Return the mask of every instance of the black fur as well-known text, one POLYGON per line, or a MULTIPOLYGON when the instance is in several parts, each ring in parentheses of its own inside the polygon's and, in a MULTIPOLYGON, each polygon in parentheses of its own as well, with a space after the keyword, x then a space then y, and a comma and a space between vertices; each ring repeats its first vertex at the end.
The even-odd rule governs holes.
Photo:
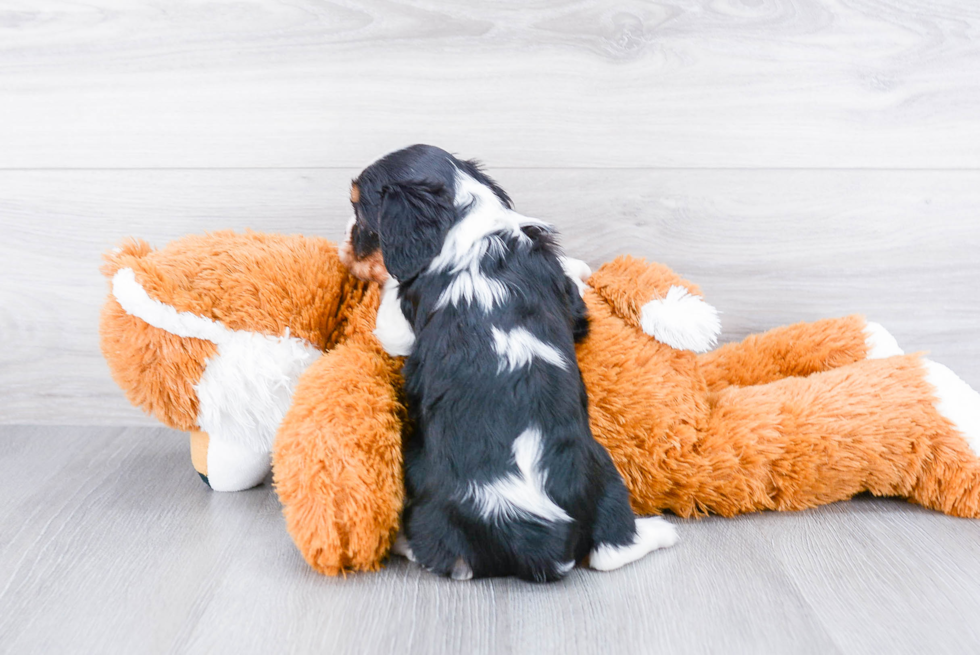
POLYGON ((356 220, 351 236, 354 253, 357 259, 365 258, 379 248, 379 227, 378 223, 385 187, 395 182, 427 179, 429 183, 454 179, 455 172, 454 167, 467 173, 480 182, 488 186, 509 209, 513 206, 510 198, 492 179, 483 172, 478 162, 474 160, 465 161, 454 158, 441 149, 427 145, 417 144, 389 154, 371 165, 352 181, 359 191, 359 200, 354 205, 356 220))
POLYGON ((464 301, 437 308, 439 298, 456 276, 451 272, 426 271, 441 249, 447 233, 474 208, 455 206, 458 169, 487 186, 507 209, 511 206, 509 197, 471 162, 463 162, 431 146, 415 146, 387 157, 364 171, 356 181, 360 192, 357 230, 361 235, 376 234, 388 272, 400 282, 400 305, 416 336, 416 344, 403 369, 408 407, 414 430, 405 443, 406 506, 403 526, 414 555, 423 566, 447 576, 461 557, 477 577, 515 575, 533 581, 558 580, 564 573, 562 564, 583 559, 598 543, 624 545, 633 542, 635 526, 627 491, 607 452, 594 440, 589 428, 587 395, 576 363, 575 342, 588 332, 586 308, 573 282, 565 275, 551 230, 534 224, 524 227, 521 236, 505 231, 494 234, 504 248, 490 248, 480 261, 481 274, 504 285, 507 298, 486 311, 478 303, 464 301), (513 452, 514 440, 531 426, 541 431, 541 469, 548 471, 545 487, 548 495, 573 521, 548 521, 532 516, 495 520, 486 520, 466 492, 472 483, 487 484, 518 471, 513 452), (499 357, 494 348, 493 327, 506 331, 520 326, 559 351, 567 363, 565 370, 535 357, 528 366, 498 372, 499 357))
POLYGON ((406 182, 397 182, 382 188, 382 200, 379 214, 384 222, 384 228, 379 230, 379 241, 385 267, 392 276, 400 280, 407 280, 415 277, 438 255, 447 232, 453 223, 455 210, 450 190, 440 183, 432 180, 419 179, 406 182))

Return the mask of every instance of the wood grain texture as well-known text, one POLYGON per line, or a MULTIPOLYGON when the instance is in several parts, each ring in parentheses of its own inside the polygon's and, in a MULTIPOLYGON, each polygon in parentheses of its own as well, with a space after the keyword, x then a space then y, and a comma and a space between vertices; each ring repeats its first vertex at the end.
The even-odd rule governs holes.
POLYGON ((0 588, 0 642, 3 651, 21 654, 64 652, 133 653, 423 653, 491 653, 730 652, 842 654, 968 653, 980 650, 980 522, 954 519, 894 500, 863 498, 801 513, 764 513, 734 519, 678 520, 681 543, 611 574, 576 569, 564 583, 539 586, 508 579, 458 583, 435 577, 398 558, 380 573, 327 579, 310 571, 287 537, 274 494, 268 486, 241 493, 218 494, 203 487, 190 465, 185 435, 160 428, 0 427, 0 588))
MULTIPOLYGON (((980 217, 980 172, 876 171, 591 171, 494 169, 522 212, 554 222, 562 233, 567 252, 597 266, 623 252, 664 262, 701 285, 709 300, 722 311, 725 341, 787 323, 860 312, 888 327, 908 351, 927 350, 975 387, 980 387, 980 217)), ((302 233, 340 239, 350 211, 346 196, 353 170, 172 171, 46 171, 0 172, 0 334, 6 347, 0 351, 0 423, 153 424, 128 404, 112 381, 97 346, 97 320, 108 287, 97 271, 100 254, 126 236, 139 236, 158 246, 186 233, 228 228, 302 233)))
POLYGON ((382 153, 418 140, 481 156, 496 167, 785 167, 976 168, 980 166, 978 6, 968 0, 567 0, 493 2, 256 0, 176 2, 9 0, 0 9, 0 168, 277 167, 361 166, 382 153))

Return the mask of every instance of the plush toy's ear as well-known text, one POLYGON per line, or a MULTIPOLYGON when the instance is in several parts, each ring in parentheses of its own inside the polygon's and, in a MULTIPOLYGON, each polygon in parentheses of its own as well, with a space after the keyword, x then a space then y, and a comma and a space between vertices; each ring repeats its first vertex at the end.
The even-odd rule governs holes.
POLYGON ((118 246, 103 254, 103 264, 99 269, 107 279, 111 279, 120 268, 132 266, 134 259, 141 259, 153 252, 152 247, 145 241, 135 238, 130 238, 125 240, 118 246))
POLYGON ((412 182, 389 185, 382 190, 382 200, 380 212, 379 233, 383 261, 390 275, 400 282, 413 278, 423 271, 440 251, 445 237, 455 218, 455 208, 449 190, 439 182, 427 180, 417 180, 412 182))

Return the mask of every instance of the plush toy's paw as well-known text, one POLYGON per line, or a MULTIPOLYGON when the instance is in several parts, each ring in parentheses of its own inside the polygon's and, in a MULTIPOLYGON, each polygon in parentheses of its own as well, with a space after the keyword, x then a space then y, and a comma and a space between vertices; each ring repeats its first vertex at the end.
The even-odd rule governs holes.
POLYGON ((867 322, 864 329, 865 339, 867 346, 867 359, 880 359, 904 354, 904 351, 899 347, 895 338, 881 325, 875 322, 867 322))
POLYGON ((661 342, 674 348, 704 353, 714 347, 721 329, 718 311, 699 297, 690 294, 686 288, 679 286, 671 286, 665 298, 651 300, 641 308, 640 323, 644 332, 661 342))
POLYGON ((973 453, 980 457, 980 394, 947 367, 932 360, 922 359, 927 371, 926 380, 935 388, 936 409, 953 424, 966 440, 973 453))
POLYGON ((615 546, 607 544, 597 546, 589 555, 589 567, 601 571, 608 571, 616 569, 635 561, 655 550, 672 546, 679 540, 675 527, 661 517, 642 517, 635 520, 636 535, 633 543, 625 546, 615 546))
POLYGON ((234 443, 211 439, 207 445, 207 472, 201 476, 214 491, 240 491, 254 487, 262 483, 271 469, 271 457, 269 452, 258 452, 234 443))
POLYGON ((586 282, 592 274, 591 268, 583 260, 561 256, 560 261, 566 274, 575 284, 578 289, 580 294, 584 294, 586 287, 586 282))

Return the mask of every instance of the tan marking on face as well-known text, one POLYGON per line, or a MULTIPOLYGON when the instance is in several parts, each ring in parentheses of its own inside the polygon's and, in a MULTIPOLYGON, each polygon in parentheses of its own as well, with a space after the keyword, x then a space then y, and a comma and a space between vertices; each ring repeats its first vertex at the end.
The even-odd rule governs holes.
POLYGON ((351 203, 355 204, 359 202, 359 198, 360 194, 358 185, 356 183, 352 183, 351 189, 350 196, 351 203))
POLYGON ((389 275, 384 265, 380 248, 360 260, 356 258, 352 244, 348 238, 339 248, 339 256, 341 261, 356 278, 366 281, 372 281, 382 285, 387 281, 389 275))

